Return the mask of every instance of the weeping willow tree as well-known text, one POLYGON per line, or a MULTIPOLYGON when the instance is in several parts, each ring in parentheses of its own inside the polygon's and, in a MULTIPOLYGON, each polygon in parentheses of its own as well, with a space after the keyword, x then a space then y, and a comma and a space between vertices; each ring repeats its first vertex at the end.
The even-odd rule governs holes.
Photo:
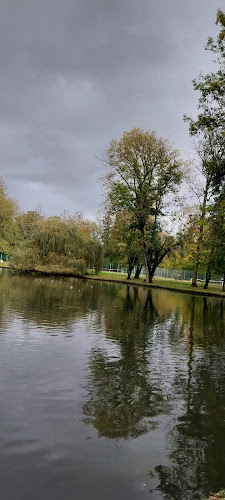
POLYGON ((19 217, 18 223, 19 241, 16 251, 13 256, 13 263, 15 268, 23 270, 29 270, 34 269, 42 271, 63 272, 70 272, 84 274, 89 267, 95 268, 96 273, 101 270, 102 248, 98 238, 97 227, 94 223, 83 219, 82 215, 72 216, 65 215, 62 217, 57 216, 46 218, 36 212, 28 212, 19 217))

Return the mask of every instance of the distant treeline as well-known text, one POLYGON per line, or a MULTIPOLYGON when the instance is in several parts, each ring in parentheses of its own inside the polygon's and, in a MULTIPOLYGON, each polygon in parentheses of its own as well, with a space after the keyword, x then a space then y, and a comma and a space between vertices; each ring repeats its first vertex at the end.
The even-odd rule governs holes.
POLYGON ((78 274, 83 275, 89 267, 94 268, 98 274, 102 265, 103 248, 99 239, 98 228, 95 223, 84 219, 81 214, 47 217, 36 211, 29 211, 25 213, 21 213, 16 203, 5 194, 4 185, 2 181, 0 195, 0 204, 4 209, 1 214, 2 223, 0 227, 0 247, 1 251, 10 254, 10 261, 14 268, 23 271, 28 270, 34 270, 50 272, 78 274))

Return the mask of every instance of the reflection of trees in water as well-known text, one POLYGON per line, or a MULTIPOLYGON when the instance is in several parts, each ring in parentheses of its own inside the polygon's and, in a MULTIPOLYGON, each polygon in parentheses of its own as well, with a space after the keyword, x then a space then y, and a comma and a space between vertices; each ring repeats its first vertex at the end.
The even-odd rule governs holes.
POLYGON ((13 275, 9 277, 3 272, 0 278, 0 292, 3 299, 0 303, 0 324, 2 329, 11 316, 6 309, 19 315, 27 324, 31 322, 44 327, 50 326, 67 331, 81 318, 87 318, 95 332, 102 331, 107 339, 106 348, 93 350, 90 359, 90 371, 87 381, 88 399, 84 406, 85 420, 92 423, 101 435, 113 438, 125 438, 138 436, 157 425, 157 415, 169 413, 173 403, 173 410, 167 418, 168 426, 167 436, 169 465, 156 467, 156 472, 160 482, 159 488, 167 499, 201 499, 211 491, 217 491, 224 483, 225 457, 225 340, 224 336, 225 326, 224 302, 217 299, 196 297, 158 290, 151 292, 145 289, 70 279, 61 282, 59 278, 52 283, 50 278, 41 278, 13 275), (114 344, 119 350, 119 356, 114 358, 105 350, 114 344), (169 400, 165 395, 165 377, 171 373, 171 378, 168 382, 169 400), (176 358, 175 371, 169 369, 176 358), (179 365, 179 353, 183 359, 179 365))
POLYGON ((67 328, 74 323, 74 321, 79 320, 84 317, 91 311, 99 311, 100 292, 87 281, 83 281, 73 278, 60 280, 60 278, 43 277, 35 275, 29 276, 13 274, 4 285, 4 290, 5 302, 10 309, 17 313, 26 321, 35 323, 39 326, 50 327, 67 328))
POLYGON ((110 359, 104 351, 94 349, 90 360, 90 374, 88 378, 88 401, 84 404, 85 422, 91 423, 98 429, 99 435, 111 438, 123 438, 136 437, 155 427, 157 423, 154 418, 161 413, 169 412, 169 405, 160 388, 151 380, 152 376, 146 349, 148 339, 155 322, 159 320, 157 312, 153 304, 151 293, 145 289, 144 293, 139 293, 138 289, 131 290, 127 287, 126 295, 121 301, 111 304, 116 307, 116 315, 112 317, 111 309, 106 307, 105 316, 106 335, 112 339, 119 339, 120 353, 120 359, 110 359))
POLYGON ((225 409, 225 356, 221 354, 225 346, 221 334, 224 326, 223 318, 220 314, 220 303, 203 301, 202 314, 196 317, 196 301, 195 297, 190 297, 189 343, 188 364, 187 368, 188 374, 186 387, 179 383, 179 378, 176 379, 176 391, 182 391, 185 404, 184 412, 177 418, 177 423, 169 433, 168 440, 170 450, 168 456, 171 462, 169 466, 160 465, 155 469, 160 482, 158 489, 165 494, 167 499, 177 500, 181 498, 188 500, 200 500, 207 496, 209 492, 218 490, 224 482, 225 458, 225 423, 224 419, 225 409), (202 355, 198 351, 194 351, 194 347, 199 341, 205 345, 208 351, 202 355), (217 319, 216 324, 212 322, 212 318, 217 319))
POLYGON ((90 403, 85 404, 85 413, 98 429, 100 434, 125 437, 139 435, 155 425, 152 418, 159 413, 168 410, 168 403, 164 400, 160 390, 150 381, 151 374, 146 357, 146 350, 149 334, 156 323, 160 321, 156 309, 153 304, 151 294, 148 290, 102 283, 94 283, 89 281, 72 279, 63 280, 61 284, 59 278, 55 279, 33 276, 24 276, 13 274, 5 285, 6 307, 17 314, 27 323, 31 322, 44 327, 46 332, 49 326, 68 331, 75 321, 85 318, 92 322, 92 327, 95 331, 103 331, 107 338, 116 342, 120 349, 121 358, 110 361, 104 351, 93 351, 90 363, 91 368, 89 384, 90 394, 90 403))
POLYGON ((5 303, 6 293, 8 282, 8 271, 5 271, 7 270, 1 268, 0 277, 0 296, 1 300, 0 301, 0 334, 4 333, 6 326, 9 325, 10 321, 12 321, 12 318, 9 318, 5 313, 5 303))
POLYGON ((137 360, 134 356, 129 355, 129 359, 125 357, 117 361, 109 361, 103 352, 97 352, 92 354, 91 363, 91 375, 88 380, 89 384, 89 393, 88 397, 89 401, 84 405, 85 423, 92 423, 97 430, 100 436, 104 436, 110 438, 124 438, 135 437, 155 427, 156 423, 152 418, 167 409, 159 390, 154 387, 148 379, 149 375, 145 362, 141 359, 137 360))

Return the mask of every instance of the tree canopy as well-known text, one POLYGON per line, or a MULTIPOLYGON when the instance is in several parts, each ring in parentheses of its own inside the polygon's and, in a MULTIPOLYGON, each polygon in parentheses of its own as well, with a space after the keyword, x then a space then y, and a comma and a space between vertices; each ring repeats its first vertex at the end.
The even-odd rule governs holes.
POLYGON ((6 192, 6 187, 4 182, 2 178, 0 178, 0 251, 8 254, 11 253, 15 242, 15 218, 18 213, 18 206, 15 200, 9 197, 6 192))
POLYGON ((94 267, 97 273, 101 269, 102 253, 102 246, 97 235, 96 224, 92 222, 84 220, 80 214, 73 216, 66 215, 62 217, 56 216, 45 218, 36 212, 28 212, 18 217, 18 223, 17 246, 13 256, 13 262, 15 267, 19 269, 35 269, 39 270, 68 272, 84 274, 89 267, 94 267))
POLYGON ((185 115, 184 119, 189 122, 189 131, 191 136, 196 136, 201 145, 201 149, 204 153, 204 168, 205 174, 209 174, 215 191, 218 192, 222 187, 225 181, 225 14, 220 8, 217 12, 216 24, 219 26, 220 30, 216 40, 209 36, 205 49, 216 55, 216 71, 204 75, 200 74, 198 79, 193 80, 194 89, 199 93, 198 104, 198 114, 196 119, 189 117, 185 115))
POLYGON ((120 140, 112 140, 106 153, 105 160, 110 169, 105 178, 107 190, 107 212, 113 214, 125 209, 130 216, 130 227, 138 232, 138 237, 141 242, 143 258, 146 272, 146 282, 151 281, 156 267, 167 253, 174 242, 173 238, 162 234, 162 219, 166 214, 166 208, 167 196, 175 192, 182 179, 182 162, 178 151, 166 140, 156 136, 155 132, 151 132, 137 128, 124 133, 120 140))
POLYGON ((194 89, 199 92, 198 107, 199 112, 196 120, 186 116, 184 118, 189 124, 189 129, 190 135, 197 138, 197 148, 200 160, 200 167, 201 173, 205 180, 200 206, 199 229, 199 235, 196 248, 194 272, 193 275, 192 286, 196 286, 197 273, 199 265, 201 250, 204 243, 204 228, 207 215, 208 203, 217 203, 218 197, 223 198, 225 185, 225 14, 219 9, 217 13, 216 23, 219 25, 220 29, 217 39, 209 37, 205 48, 217 56, 215 62, 217 66, 216 71, 204 75, 200 74, 199 79, 195 79, 193 82, 194 89))

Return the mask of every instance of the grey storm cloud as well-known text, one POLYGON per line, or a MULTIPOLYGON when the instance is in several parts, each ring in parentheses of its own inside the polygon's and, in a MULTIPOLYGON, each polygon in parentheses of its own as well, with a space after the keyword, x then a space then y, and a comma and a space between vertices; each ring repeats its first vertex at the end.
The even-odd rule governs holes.
POLYGON ((2 0, 0 4, 0 158, 1 174, 7 183, 9 194, 18 200, 23 210, 33 209, 39 202, 47 215, 61 213, 64 209, 71 212, 83 211, 85 216, 93 217, 101 202, 101 188, 98 179, 103 173, 102 165, 97 159, 105 150, 113 137, 117 137, 134 126, 156 130, 159 135, 171 138, 185 156, 191 145, 188 136, 187 126, 182 120, 183 113, 196 114, 196 98, 190 81, 202 71, 207 72, 211 67, 211 57, 203 50, 208 35, 215 34, 215 22, 217 6, 210 0, 79 0, 2 0))

